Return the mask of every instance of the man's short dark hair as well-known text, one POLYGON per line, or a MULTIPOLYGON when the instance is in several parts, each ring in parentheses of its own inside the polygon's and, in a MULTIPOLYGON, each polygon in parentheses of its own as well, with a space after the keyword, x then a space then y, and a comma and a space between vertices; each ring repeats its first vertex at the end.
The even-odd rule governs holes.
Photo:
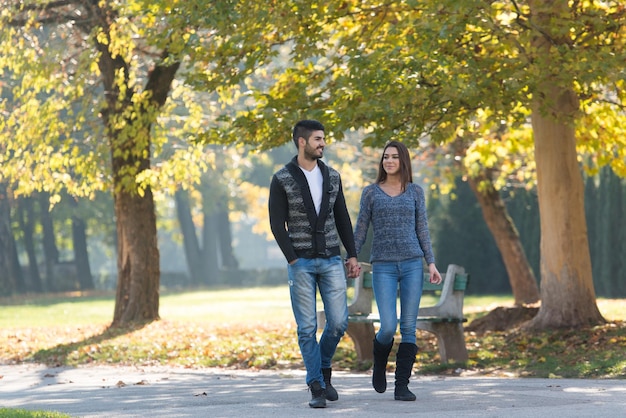
POLYGON ((312 132, 318 130, 325 131, 323 124, 316 120, 301 120, 296 123, 293 130, 293 141, 297 149, 298 147, 298 138, 302 137, 308 140, 312 132))

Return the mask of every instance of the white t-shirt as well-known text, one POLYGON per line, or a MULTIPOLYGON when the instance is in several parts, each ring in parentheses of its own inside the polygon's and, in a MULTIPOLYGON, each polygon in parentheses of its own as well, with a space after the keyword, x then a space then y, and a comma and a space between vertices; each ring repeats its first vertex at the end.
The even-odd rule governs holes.
POLYGON ((319 214, 322 198, 323 181, 323 177, 318 165, 316 164, 314 168, 310 172, 300 166, 300 168, 304 173, 307 180, 315 208, 317 214, 319 214))

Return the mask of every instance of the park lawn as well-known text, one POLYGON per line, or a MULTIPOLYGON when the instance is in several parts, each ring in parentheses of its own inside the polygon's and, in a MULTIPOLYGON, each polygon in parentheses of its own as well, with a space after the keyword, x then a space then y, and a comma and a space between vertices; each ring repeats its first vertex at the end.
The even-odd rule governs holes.
MULTIPOLYGON (((4 363, 37 362, 54 365, 108 364, 131 365, 167 365, 189 367, 209 367, 285 369, 302 367, 287 287, 275 287, 165 292, 160 297, 160 321, 118 329, 109 329, 114 307, 114 293, 104 293, 28 296, 0 300, 0 361, 4 363)), ((478 335, 467 332, 466 339, 470 360, 465 364, 440 364, 435 339, 431 334, 418 332, 418 343, 420 347, 415 368, 416 373, 424 374, 559 377, 626 378, 626 362, 622 353, 626 350, 626 306, 623 300, 599 299, 598 306, 609 323, 591 328, 529 334, 516 330, 478 335)), ((512 306, 512 298, 503 296, 467 296, 465 300, 466 314, 470 321, 483 315, 498 306, 512 306)), ((354 371, 367 370, 372 364, 357 361, 350 338, 345 336, 340 343, 335 358, 335 368, 354 371)))
MULTIPOLYGON (((280 321, 292 319, 288 289, 282 286, 276 287, 206 290, 161 293, 159 315, 164 319, 178 321, 209 322, 214 324, 280 321)), ((37 326, 109 324, 113 318, 115 294, 110 292, 75 292, 66 294, 20 296, 12 298, 0 298, 0 328, 26 328, 37 326)))

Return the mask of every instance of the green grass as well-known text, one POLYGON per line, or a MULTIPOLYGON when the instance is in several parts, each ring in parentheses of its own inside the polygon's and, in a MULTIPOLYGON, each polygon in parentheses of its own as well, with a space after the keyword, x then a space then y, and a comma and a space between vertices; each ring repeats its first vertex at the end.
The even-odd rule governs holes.
POLYGON ((0 299, 0 305, 4 305, 0 311, 0 328, 24 328, 36 326, 48 326, 63 325, 68 326, 86 324, 100 324, 112 321, 114 309, 114 294, 100 296, 72 296, 60 297, 34 296, 0 299))
POLYGON ((215 323, 255 323, 282 322, 291 321, 293 317, 290 302, 289 291, 286 286, 273 287, 230 289, 166 294, 161 297, 160 314, 162 318, 171 320, 199 321, 204 322, 208 320, 215 323))
MULTIPOLYGON (((267 322, 286 321, 292 318, 288 289, 284 286, 276 287, 251 288, 218 290, 206 290, 172 293, 163 293, 160 298, 160 315, 162 319, 181 321, 205 322, 209 320, 214 323, 243 322, 267 322)), ((64 325, 68 326, 88 324, 107 324, 112 322, 115 302, 115 293, 95 294, 70 294, 66 296, 29 295, 12 298, 0 298, 0 328, 24 328, 36 326, 64 325)))
MULTIPOLYGON (((160 315, 162 319, 175 321, 210 322, 214 323, 285 322, 293 319, 287 286, 270 287, 172 292, 163 293, 160 298, 160 315)), ((112 321, 116 294, 110 293, 55 295, 33 295, 10 298, 0 298, 0 328, 26 328, 36 326, 100 324, 107 324, 112 321)), ((466 316, 471 319, 478 317, 499 306, 512 306, 513 300, 511 296, 496 295, 476 296, 466 296, 464 303, 466 316)), ((616 303, 612 299, 599 298, 597 302, 601 312, 609 321, 626 320, 626 303, 616 303)), ((423 295, 422 306, 431 305, 437 301, 430 295, 423 295)))

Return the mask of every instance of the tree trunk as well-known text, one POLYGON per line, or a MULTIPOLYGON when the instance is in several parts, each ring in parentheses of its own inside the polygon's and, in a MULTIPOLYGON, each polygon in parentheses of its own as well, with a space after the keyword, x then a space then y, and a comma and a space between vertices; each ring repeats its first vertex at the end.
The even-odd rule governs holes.
MULTIPOLYGON (((538 314, 533 321, 532 327, 541 329, 550 328, 575 327, 600 323, 603 319, 597 307, 595 298, 584 208, 584 190, 582 178, 577 160, 574 131, 572 127, 541 115, 539 109, 534 109, 532 119, 533 128, 535 136, 535 157, 537 169, 537 183, 541 228, 541 306, 538 314)), ((562 100, 571 100, 571 92, 559 92, 562 100)))
POLYGON ((204 270, 203 272, 204 282, 208 284, 219 284, 220 279, 219 268, 217 226, 217 216, 205 207, 203 207, 204 212, 203 241, 203 252, 204 270))
POLYGON ((217 218, 218 206, 216 202, 220 197, 218 187, 212 188, 212 183, 206 174, 201 179, 200 190, 202 198, 203 225, 202 234, 203 274, 204 282, 208 284, 220 284, 219 246, 218 217, 217 218))
POLYGON ((509 216, 505 205, 499 193, 495 188, 489 177, 486 174, 477 178, 469 178, 468 183, 476 196, 482 210, 483 216, 501 254, 509 278, 516 306, 539 302, 539 290, 535 276, 525 254, 517 229, 509 216))
POLYGON ((14 270, 13 275, 15 278, 18 292, 23 293, 27 293, 27 286, 24 275, 22 267, 20 263, 17 246, 14 236, 12 234, 11 238, 12 242, 12 260, 13 260, 11 264, 14 270))
POLYGON ((76 270, 81 290, 88 290, 95 288, 90 268, 89 255, 87 246, 86 227, 85 223, 82 219, 75 215, 72 218, 72 231, 74 255, 76 270))
POLYGON ((6 184, 0 183, 0 295, 5 296, 9 296, 19 289, 19 282, 23 283, 23 278, 16 277, 17 272, 21 275, 21 269, 19 264, 15 265, 14 253, 16 253, 15 246, 15 241, 13 235, 10 216, 11 210, 10 193, 6 184))
POLYGON ((126 191, 118 191, 115 195, 115 212, 117 220, 118 254, 118 278, 116 300, 113 325, 134 322, 148 322, 159 318, 159 291, 160 279, 159 254, 157 244, 156 218, 153 198, 151 190, 146 189, 143 197, 126 191))
POLYGON ((221 255, 223 268, 230 270, 238 270, 238 262, 234 255, 232 243, 232 239, 231 224, 229 219, 228 204, 227 200, 225 199, 218 203, 217 223, 219 246, 219 251, 221 255))
POLYGON ((193 283, 197 285, 203 283, 203 264, 200 246, 196 232, 196 228, 191 215, 191 208, 189 202, 189 197, 186 191, 182 190, 177 190, 175 194, 176 211, 182 236, 185 255, 189 274, 193 283))
POLYGON ((548 3, 537 1, 530 2, 534 23, 540 30, 533 41, 537 56, 536 60, 542 72, 533 99, 531 120, 534 134, 535 155, 541 231, 541 308, 530 324, 530 328, 538 329, 557 328, 573 328, 597 324, 604 321, 597 307, 593 283, 584 206, 584 185, 577 159, 574 122, 574 118, 579 106, 578 99, 575 94, 567 85, 566 74, 556 71, 558 54, 550 55, 556 44, 568 42, 566 38, 559 38, 556 34, 551 37, 550 31, 555 30, 554 17, 568 12, 568 4, 566 0, 548 3))
POLYGON ((34 211, 32 198, 27 197, 19 200, 18 209, 20 226, 23 232, 23 238, 28 260, 30 284, 31 290, 35 292, 43 292, 43 286, 39 270, 34 242, 34 211))
POLYGON ((42 227, 44 256, 45 260, 45 274, 47 286, 49 291, 57 290, 56 285, 54 270, 55 265, 59 263, 59 252, 55 240, 54 224, 49 209, 50 205, 49 198, 49 193, 45 192, 40 192, 37 194, 40 210, 40 219, 42 227))

